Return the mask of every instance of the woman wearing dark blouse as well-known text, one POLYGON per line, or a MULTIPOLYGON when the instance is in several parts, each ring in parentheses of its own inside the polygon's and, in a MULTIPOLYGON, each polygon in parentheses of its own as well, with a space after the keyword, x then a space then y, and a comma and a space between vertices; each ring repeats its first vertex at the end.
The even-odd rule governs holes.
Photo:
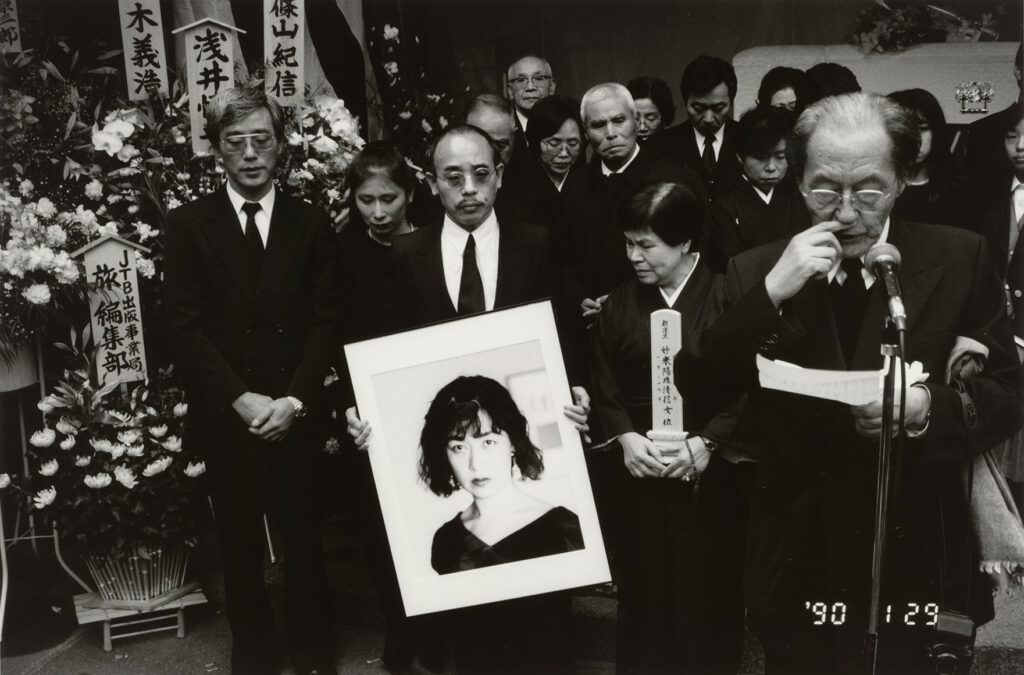
MULTIPOLYGON (((529 439, 527 422, 504 386, 485 376, 458 376, 438 392, 428 410, 421 436, 420 476, 433 493, 446 497, 461 489, 473 496, 472 503, 434 533, 430 561, 439 575, 554 555, 584 548, 578 517, 565 507, 551 505, 524 492, 518 484, 538 478, 544 469, 541 452, 529 439)), ((548 593, 446 612, 453 652, 459 673, 572 673, 569 627, 571 616, 569 598, 565 593, 548 593)))

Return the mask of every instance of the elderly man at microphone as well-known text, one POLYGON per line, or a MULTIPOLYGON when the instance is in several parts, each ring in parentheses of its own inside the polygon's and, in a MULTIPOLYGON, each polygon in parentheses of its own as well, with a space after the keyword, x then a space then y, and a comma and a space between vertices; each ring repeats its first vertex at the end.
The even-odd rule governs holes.
POLYGON ((970 457, 997 444, 1019 428, 1021 414, 1016 359, 1002 291, 983 239, 964 230, 900 221, 889 216, 921 141, 913 117, 898 105, 879 95, 860 93, 826 98, 808 108, 797 122, 788 150, 813 226, 792 238, 748 251, 730 261, 708 322, 689 337, 675 364, 681 396, 724 404, 749 395, 741 432, 760 452, 753 490, 745 584, 749 626, 766 647, 766 674, 859 672, 869 614, 882 399, 858 406, 765 388, 759 384, 756 355, 808 368, 842 371, 881 370, 881 348, 888 318, 904 313, 906 360, 922 362, 929 379, 906 388, 903 448, 888 504, 891 533, 882 569, 878 671, 892 673, 935 672, 934 646, 946 638, 939 618, 950 613, 978 626, 994 617, 990 587, 978 570, 963 479, 970 457), (966 348, 985 366, 968 378, 950 376, 950 362, 966 348))

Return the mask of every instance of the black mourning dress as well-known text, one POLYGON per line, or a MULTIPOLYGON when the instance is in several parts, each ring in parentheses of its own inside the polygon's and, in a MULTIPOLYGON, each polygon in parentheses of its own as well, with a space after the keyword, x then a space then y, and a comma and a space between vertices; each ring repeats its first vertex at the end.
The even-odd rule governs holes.
MULTIPOLYGON (((618 630, 616 671, 619 675, 734 674, 738 668, 743 635, 742 575, 746 512, 741 469, 721 457, 723 448, 713 454, 695 492, 693 483, 676 479, 632 476, 625 468, 617 443, 618 493, 615 579, 618 586, 618 630)), ((659 288, 632 280, 618 287, 609 296, 591 332, 591 366, 594 410, 608 438, 635 431, 643 436, 652 426, 650 313, 669 307, 659 288)), ((701 257, 671 309, 680 312, 683 339, 705 319, 715 277, 701 257)), ((735 419, 729 414, 712 415, 695 401, 683 401, 683 417, 686 430, 722 443, 731 440, 735 419)))
POLYGON ((560 506, 552 509, 527 525, 492 545, 487 545, 466 529, 459 514, 439 528, 434 537, 432 549, 432 567, 440 574, 445 574, 557 554, 582 549, 583 543, 578 517, 570 510, 560 506))
MULTIPOLYGON (((570 632, 570 596, 565 592, 556 592, 475 606, 447 612, 449 631, 458 672, 462 675, 572 674, 573 670, 570 632)), ((537 519, 491 546, 478 539, 463 526, 459 513, 435 532, 432 550, 432 565, 440 575, 583 549, 583 541, 577 516, 563 507, 555 507, 537 519)))

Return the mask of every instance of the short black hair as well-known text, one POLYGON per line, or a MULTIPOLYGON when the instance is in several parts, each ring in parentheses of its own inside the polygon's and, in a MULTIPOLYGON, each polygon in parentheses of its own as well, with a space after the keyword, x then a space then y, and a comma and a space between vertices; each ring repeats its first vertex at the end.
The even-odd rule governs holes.
POLYGON ((751 157, 763 158, 768 156, 779 142, 787 137, 791 130, 795 119, 790 111, 772 107, 763 102, 742 115, 736 127, 735 141, 737 154, 741 157, 751 157))
POLYGON ((699 251, 705 208, 704 200, 698 197, 687 187, 679 183, 657 182, 640 187, 623 202, 618 215, 619 228, 624 232, 640 232, 649 230, 660 237, 668 246, 676 246, 691 241, 691 251, 699 251))
POLYGON ((429 163, 428 171, 434 173, 434 162, 436 149, 440 142, 449 136, 466 135, 477 135, 483 138, 487 143, 492 152, 492 160, 495 167, 501 165, 500 151, 490 136, 483 130, 476 126, 468 124, 455 124, 444 129, 435 135, 428 146, 427 151, 427 156, 429 163))
POLYGON ((525 479, 537 479, 544 470, 542 452, 530 441, 528 423, 505 387, 488 376, 459 376, 440 389, 429 406, 420 438, 421 453, 419 471, 420 478, 434 494, 447 497, 459 489, 447 455, 447 443, 453 438, 464 438, 467 433, 480 431, 479 413, 484 410, 491 418, 492 430, 507 433, 513 449, 513 460, 525 479))
POLYGON ((823 62, 815 65, 807 70, 801 87, 802 91, 797 91, 798 103, 804 108, 826 97, 858 92, 862 91, 860 84, 852 70, 838 63, 823 62))
POLYGON ((783 66, 776 66, 767 71, 761 81, 757 94, 758 104, 769 105, 773 95, 779 91, 790 88, 797 94, 802 90, 802 84, 806 74, 801 69, 783 66))
POLYGON ((684 70, 680 84, 682 99, 685 104, 689 96, 703 94, 711 91, 722 83, 726 84, 730 101, 734 99, 737 91, 737 77, 734 69, 728 62, 720 58, 707 55, 700 55, 688 64, 684 70))
POLYGON ((525 134, 529 151, 532 156, 539 156, 541 140, 556 134, 567 120, 573 120, 577 125, 580 132, 581 140, 585 141, 585 129, 579 111, 579 103, 572 99, 565 97, 554 95, 539 100, 531 110, 529 121, 525 134))
POLYGON ((643 76, 628 81, 627 88, 635 100, 649 98, 661 114, 663 127, 668 127, 675 119, 675 107, 669 87, 663 80, 656 78, 643 76))

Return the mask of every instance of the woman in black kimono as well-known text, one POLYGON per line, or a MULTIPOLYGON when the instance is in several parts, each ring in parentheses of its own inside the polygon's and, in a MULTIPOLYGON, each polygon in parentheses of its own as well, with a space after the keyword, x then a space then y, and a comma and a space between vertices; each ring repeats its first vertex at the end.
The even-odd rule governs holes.
POLYGON ((626 252, 637 276, 611 292, 591 332, 591 365, 594 409, 610 442, 615 440, 622 453, 616 571, 619 603, 617 672, 642 674, 679 673, 735 673, 743 634, 741 587, 745 512, 737 450, 731 446, 733 417, 725 413, 714 417, 690 400, 683 403, 684 426, 689 435, 685 442, 653 442, 646 433, 652 429, 652 395, 650 314, 666 307, 680 312, 683 337, 701 322, 715 278, 698 252, 704 203, 684 186, 660 182, 643 188, 625 202, 620 217, 626 252))
MULTIPOLYGON (((516 483, 538 478, 543 470, 542 452, 529 440, 527 422, 506 389, 496 381, 482 376, 463 376, 444 386, 436 395, 426 415, 421 441, 420 477, 434 494, 446 497, 461 489, 473 495, 473 503, 436 531, 431 552, 432 567, 441 575, 583 549, 584 545, 577 515, 568 509, 552 505, 527 494, 516 483)), ((460 674, 571 673, 570 597, 560 591, 471 607, 446 612, 452 651, 460 674)))

